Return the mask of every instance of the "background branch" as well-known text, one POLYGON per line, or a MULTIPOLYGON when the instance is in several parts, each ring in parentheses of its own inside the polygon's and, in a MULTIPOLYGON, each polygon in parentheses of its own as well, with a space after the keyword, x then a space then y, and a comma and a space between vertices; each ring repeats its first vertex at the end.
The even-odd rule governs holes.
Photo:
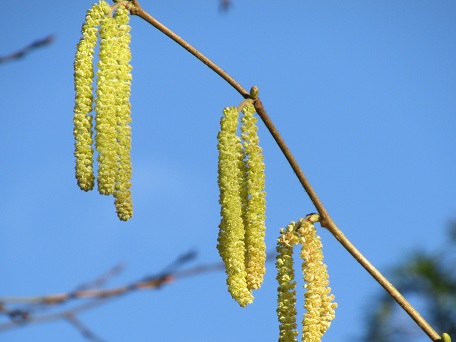
POLYGON ((47 37, 40 39, 34 41, 25 47, 15 52, 5 56, 0 56, 0 64, 3 63, 14 60, 17 60, 22 58, 27 54, 36 49, 50 44, 54 41, 54 36, 52 35, 47 36, 47 37))
MULTIPOLYGON (((33 324, 63 320, 68 322, 82 334, 86 339, 97 342, 104 341, 78 319, 78 314, 91 310, 123 296, 141 290, 151 290, 161 288, 177 280, 216 271, 224 271, 224 266, 222 262, 196 265, 194 267, 178 270, 185 264, 196 259, 196 252, 191 251, 181 255, 172 262, 157 275, 152 275, 144 277, 140 280, 121 286, 106 289, 98 288, 114 276, 119 274, 121 266, 116 266, 106 273, 86 284, 77 287, 78 290, 66 293, 51 294, 37 297, 6 297, 0 298, 0 314, 7 317, 8 321, 0 323, 0 333, 33 324), (80 300, 88 300, 70 308, 50 313, 41 313, 46 309, 53 309, 57 306, 74 301, 80 302, 80 300)), ((267 261, 275 259, 275 253, 267 253, 267 261)))

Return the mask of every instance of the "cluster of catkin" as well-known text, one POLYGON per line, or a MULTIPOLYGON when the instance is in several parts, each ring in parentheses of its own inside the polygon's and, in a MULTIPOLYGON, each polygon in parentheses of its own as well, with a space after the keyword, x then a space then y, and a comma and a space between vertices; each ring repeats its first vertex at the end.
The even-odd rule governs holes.
POLYGON ((278 239, 276 260, 278 287, 278 304, 277 313, 280 326, 279 342, 297 342, 296 303, 296 283, 294 274, 293 251, 294 245, 301 244, 302 273, 304 278, 305 298, 304 308, 306 309, 302 322, 302 341, 309 342, 319 342, 334 318, 337 305, 334 301, 334 295, 330 293, 328 276, 326 266, 323 262, 322 244, 313 224, 319 221, 319 214, 311 214, 300 220, 296 223, 292 221, 286 228, 282 228, 278 239))
POLYGON ((266 248, 264 240, 265 236, 265 178, 263 157, 257 133, 257 119, 254 115, 255 109, 250 101, 242 109, 243 116, 241 120, 241 137, 237 134, 239 122, 239 113, 237 107, 228 107, 223 110, 223 116, 220 122, 220 130, 218 136, 218 149, 219 153, 218 170, 218 183, 220 191, 221 219, 217 247, 226 269, 228 290, 233 298, 243 307, 253 302, 252 290, 260 288, 265 272, 266 248))
POLYGON ((94 159, 94 145, 97 153, 98 168, 97 179, 99 193, 105 195, 113 195, 118 217, 125 222, 132 217, 133 213, 131 194, 131 182, 132 170, 130 153, 131 149, 131 112, 130 108, 131 64, 129 12, 125 7, 127 1, 118 2, 113 8, 106 2, 102 0, 88 10, 85 21, 82 27, 82 37, 78 43, 74 64, 74 83, 76 93, 74 111, 74 136, 75 140, 76 176, 78 186, 85 191, 93 190, 95 177, 93 167, 94 159), (94 72, 94 50, 99 40, 98 69, 96 73, 96 98, 93 94, 94 72), (91 113, 94 108, 96 113, 95 121, 91 113))

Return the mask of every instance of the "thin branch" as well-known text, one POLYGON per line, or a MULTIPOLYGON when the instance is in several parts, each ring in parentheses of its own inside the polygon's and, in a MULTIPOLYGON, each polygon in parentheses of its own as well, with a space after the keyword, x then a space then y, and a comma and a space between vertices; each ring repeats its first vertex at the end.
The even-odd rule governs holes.
POLYGON ((83 312, 87 311, 104 304, 109 300, 106 299, 95 299, 83 304, 64 311, 49 314, 35 315, 27 315, 26 319, 19 321, 14 320, 3 323, 0 324, 0 333, 4 332, 21 327, 32 324, 43 323, 54 321, 67 319, 67 315, 76 315, 83 312))
MULTIPOLYGON (((326 227, 342 245, 366 270, 396 301, 409 315, 428 336, 434 341, 439 341, 440 337, 437 333, 386 278, 380 273, 344 235, 331 218, 307 179, 301 169, 297 161, 265 110, 260 99, 257 99, 254 104, 258 114, 266 126, 280 148, 296 175, 304 189, 320 214, 322 227, 326 227)), ((217 65, 205 56, 179 36, 162 24, 141 8, 137 0, 132 0, 131 14, 138 16, 165 34, 201 61, 225 80, 245 98, 250 97, 245 89, 217 65)))
POLYGON ((5 56, 0 56, 0 64, 3 63, 13 60, 21 59, 22 58, 27 54, 33 50, 43 46, 51 44, 54 40, 54 35, 50 35, 42 39, 39 39, 31 43, 25 47, 15 52, 5 56))
POLYGON ((141 8, 137 0, 132 1, 133 6, 130 10, 131 14, 136 15, 143 19, 150 24, 160 31, 173 40, 197 58, 215 72, 227 82, 245 98, 249 97, 249 93, 237 82, 216 64, 188 43, 183 39, 153 17, 141 8))
MULTIPOLYGON (((193 250, 180 256, 157 275, 153 276, 147 276, 138 281, 121 286, 105 289, 89 289, 79 290, 67 293, 52 294, 36 297, 6 297, 0 298, 0 315, 4 313, 10 320, 0 324, 0 333, 9 330, 36 323, 42 323, 59 320, 66 320, 75 325, 75 321, 77 314, 89 310, 125 295, 141 290, 147 290, 158 289, 169 284, 175 280, 224 269, 222 263, 210 264, 205 264, 179 271, 178 268, 184 264, 194 259, 196 254, 193 250), (37 308, 40 310, 49 309, 58 304, 64 304, 81 299, 89 301, 71 308, 45 314, 39 314, 37 308), (22 305, 19 307, 13 307, 16 305, 22 305), (8 308, 13 305, 12 309, 8 308)), ((96 279, 101 279, 107 277, 105 275, 96 279)), ((86 329, 77 329, 81 331, 89 331, 86 329)), ((85 332, 83 335, 88 336, 85 332)))
POLYGON ((119 274, 123 271, 124 267, 122 264, 118 264, 113 267, 104 274, 101 275, 97 278, 87 283, 79 285, 75 290, 76 291, 80 291, 92 288, 102 287, 105 283, 115 276, 119 274))
POLYGON ((68 314, 66 317, 66 321, 69 323, 81 333, 83 337, 84 337, 88 340, 96 342, 106 342, 100 338, 95 334, 83 323, 73 314, 68 314))

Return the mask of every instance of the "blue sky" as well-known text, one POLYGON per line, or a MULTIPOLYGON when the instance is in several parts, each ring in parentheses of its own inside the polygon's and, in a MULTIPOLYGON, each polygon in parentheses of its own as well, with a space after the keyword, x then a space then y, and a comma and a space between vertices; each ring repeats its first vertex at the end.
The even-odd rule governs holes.
MULTIPOLYGON (((265 107, 341 231, 383 272, 417 248, 432 250, 444 244, 447 223, 456 216, 456 162, 453 153, 456 140, 456 4, 451 1, 293 1, 236 1, 228 13, 219 13, 217 1, 180 1, 152 2, 141 1, 143 7, 217 63, 247 89, 256 84, 265 107)), ((219 262, 216 244, 219 221, 216 136, 223 107, 239 104, 242 99, 231 87, 192 56, 139 18, 132 17, 133 86, 132 90, 133 182, 134 218, 125 224, 117 219, 112 198, 78 190, 74 177, 72 114, 74 99, 72 62, 85 12, 94 2, 87 0, 64 2, 30 0, 15 3, 2 18, 3 35, 0 56, 15 51, 34 40, 54 33, 56 42, 19 60, 0 66, 2 112, 4 120, 0 126, 1 186, 0 209, 0 296, 34 296, 68 291, 94 278, 121 261, 127 269, 108 284, 115 287, 159 271, 181 254, 191 249, 198 251, 197 263, 219 262)), ((106 341, 276 341, 277 336, 275 268, 269 263, 266 279, 252 306, 242 309, 228 295, 222 271, 181 280, 159 290, 133 294, 81 315, 80 319, 106 341)), ((374 309, 371 302, 381 288, 326 230, 320 229, 331 285, 340 307, 324 341, 348 341, 364 332, 364 317, 374 309)), ((262 122, 259 131, 265 157, 267 177, 267 246, 273 251, 279 228, 315 211, 262 122)), ((36 341, 84 341, 83 337, 64 321, 27 327, 0 335, 0 340, 13 342, 36 341)), ((416 341, 427 340, 423 334, 416 341)))

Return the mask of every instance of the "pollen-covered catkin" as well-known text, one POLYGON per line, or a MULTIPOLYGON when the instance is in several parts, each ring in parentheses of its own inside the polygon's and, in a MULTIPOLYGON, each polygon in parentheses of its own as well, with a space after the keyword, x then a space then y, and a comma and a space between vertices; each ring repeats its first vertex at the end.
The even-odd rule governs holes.
POLYGON ((296 284, 294 271, 293 254, 293 241, 288 239, 291 237, 297 240, 294 230, 296 224, 292 221, 285 229, 281 228, 281 232, 276 249, 277 253, 276 257, 277 279, 279 284, 278 289, 278 301, 277 314, 280 325, 279 326, 279 342, 296 342, 298 337, 296 317, 297 313, 296 306, 296 284))
POLYGON ((74 64, 76 97, 75 101, 74 118, 75 153, 76 159, 76 178, 81 189, 87 191, 93 189, 95 178, 93 170, 94 154, 93 144, 98 154, 98 167, 97 180, 99 192, 104 195, 113 195, 117 214, 120 220, 127 221, 133 216, 133 208, 131 194, 132 165, 131 160, 131 106, 130 102, 131 84, 131 64, 129 13, 127 7, 127 1, 119 1, 111 7, 106 1, 100 0, 100 4, 95 4, 87 13, 86 21, 83 26, 83 36, 77 46, 77 51, 74 64), (96 97, 94 101, 92 94, 93 90, 92 86, 94 75, 93 53, 99 39, 99 60, 97 65, 98 69, 96 75, 96 97), (92 137, 93 119, 90 113, 93 107, 95 101, 95 138, 92 137))
POLYGON ((115 189, 115 179, 118 161, 117 140, 116 97, 116 87, 118 86, 117 71, 117 62, 116 57, 119 43, 116 37, 117 31, 117 24, 113 17, 107 16, 101 20, 100 33, 100 42, 99 57, 97 77, 97 94, 95 110, 96 110, 95 128, 96 132, 95 141, 98 154, 98 189, 100 194, 107 195, 113 194, 115 189))
POLYGON ((93 164, 94 160, 92 123, 92 117, 90 114, 92 110, 93 104, 92 86, 94 74, 93 56, 98 37, 97 38, 98 27, 102 18, 109 12, 110 8, 109 4, 101 0, 99 4, 95 4, 87 12, 85 21, 82 27, 82 36, 78 44, 74 62, 74 85, 75 89, 74 126, 75 149, 74 153, 76 160, 75 172, 78 185, 82 190, 87 191, 92 190, 94 185, 94 179, 93 164))
POLYGON ((330 294, 329 281, 326 266, 323 262, 322 245, 313 224, 319 220, 319 214, 310 214, 305 218, 299 220, 297 224, 293 222, 281 231, 277 246, 276 266, 278 271, 277 279, 279 283, 278 292, 278 307, 277 312, 280 325, 279 342, 295 342, 297 334, 296 327, 296 312, 295 308, 296 303, 295 292, 294 273, 292 257, 293 253, 293 246, 300 243, 301 247, 302 270, 306 289, 304 307, 306 311, 303 316, 302 325, 302 341, 309 342, 319 342, 334 318, 337 305, 334 301, 334 295, 330 294))
POLYGON ((251 291, 247 288, 245 264, 244 226, 242 216, 242 202, 241 198, 243 154, 240 139, 236 134, 238 125, 238 113, 236 107, 228 107, 223 110, 224 115, 220 122, 220 130, 218 136, 218 149, 219 153, 218 170, 218 182, 220 193, 219 202, 221 206, 221 218, 217 248, 226 268, 228 290, 234 299, 243 307, 252 302, 253 298, 251 291))
POLYGON ((259 145, 259 138, 257 133, 258 127, 256 124, 257 119, 254 115, 255 111, 254 105, 250 103, 242 108, 243 115, 241 128, 244 151, 244 163, 245 167, 244 184, 246 188, 244 193, 245 199, 244 214, 246 259, 247 281, 249 289, 259 289, 263 281, 263 278, 266 271, 265 265, 266 257, 265 233, 266 229, 265 224, 266 197, 265 188, 265 165, 263 161, 262 149, 259 145))
POLYGON ((306 292, 305 295, 305 306, 306 311, 303 317, 302 325, 303 329, 302 334, 302 341, 319 342, 335 317, 335 309, 338 305, 333 302, 334 296, 330 291, 327 268, 323 261, 322 244, 320 239, 313 224, 312 218, 309 219, 301 219, 299 222, 300 241, 302 246, 300 256, 303 261, 302 266, 306 292))
POLYGON ((130 102, 131 82, 131 72, 132 68, 130 64, 131 59, 130 42, 131 38, 130 34, 129 17, 128 10, 121 6, 116 12, 114 17, 117 25, 117 52, 116 56, 117 60, 117 66, 116 75, 117 81, 115 101, 116 116, 117 122, 116 128, 117 144, 118 168, 115 177, 115 190, 114 195, 117 214, 121 220, 126 221, 132 217, 133 213, 133 207, 130 188, 131 188, 132 167, 131 160, 131 106, 130 102))

